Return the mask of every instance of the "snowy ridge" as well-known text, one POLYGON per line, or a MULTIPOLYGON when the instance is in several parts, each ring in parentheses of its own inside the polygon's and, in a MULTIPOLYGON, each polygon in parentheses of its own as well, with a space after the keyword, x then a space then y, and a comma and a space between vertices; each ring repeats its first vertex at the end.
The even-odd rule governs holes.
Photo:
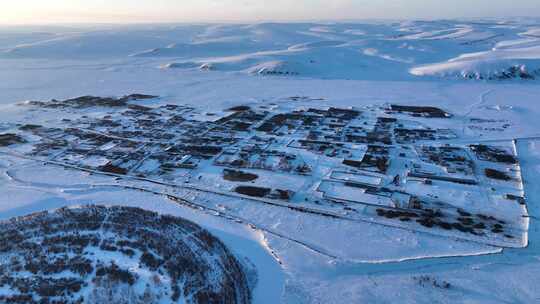
POLYGON ((481 52, 463 54, 457 57, 444 62, 415 67, 410 70, 411 74, 418 76, 428 76, 459 77, 471 79, 503 80, 506 79, 536 79, 540 74, 540 39, 536 38, 529 38, 531 31, 518 34, 526 38, 511 40, 507 40, 496 43, 492 50, 481 52))
POLYGON ((308 23, 289 24, 275 23, 211 25, 142 26, 123 28, 112 27, 52 29, 48 35, 29 35, 16 39, 0 40, 0 59, 12 59, 113 60, 115 69, 134 62, 164 69, 220 72, 270 76, 294 76, 329 79, 387 79, 394 80, 413 79, 417 76, 452 76, 480 79, 531 78, 537 77, 538 41, 538 23, 518 24, 441 20, 436 21, 369 22, 359 23, 334 23, 330 24, 308 23))

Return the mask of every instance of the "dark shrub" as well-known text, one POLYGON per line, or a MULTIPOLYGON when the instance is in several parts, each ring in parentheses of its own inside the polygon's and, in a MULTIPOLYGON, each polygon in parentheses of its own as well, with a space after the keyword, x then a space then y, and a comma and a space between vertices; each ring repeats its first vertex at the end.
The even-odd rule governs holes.
POLYGON ((513 179, 504 172, 494 169, 486 168, 485 171, 485 175, 490 178, 495 179, 507 181, 513 179))

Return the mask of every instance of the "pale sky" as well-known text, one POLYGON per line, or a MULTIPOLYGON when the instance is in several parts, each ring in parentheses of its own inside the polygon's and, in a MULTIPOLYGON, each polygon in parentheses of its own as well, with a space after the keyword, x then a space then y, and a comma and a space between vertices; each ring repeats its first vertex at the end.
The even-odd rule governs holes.
POLYGON ((143 23, 150 22, 212 22, 229 21, 233 22, 254 21, 322 20, 357 19, 404 19, 413 18, 430 19, 472 17, 540 16, 540 0, 371 0, 0 0, 0 23, 32 24, 66 22, 74 22, 78 23, 97 22, 143 23))

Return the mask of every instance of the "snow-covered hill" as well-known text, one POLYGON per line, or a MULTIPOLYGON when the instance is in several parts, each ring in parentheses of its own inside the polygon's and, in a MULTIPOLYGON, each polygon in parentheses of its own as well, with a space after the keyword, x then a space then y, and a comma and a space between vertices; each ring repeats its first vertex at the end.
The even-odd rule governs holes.
POLYGON ((77 28, 73 27, 45 29, 39 33, 23 29, 21 33, 4 29, 5 38, 0 40, 0 59, 27 59, 84 60, 108 60, 116 68, 127 63, 151 64, 156 68, 242 73, 250 75, 277 76, 295 76, 329 79, 379 79, 394 80, 413 79, 419 76, 455 76, 478 79, 505 79, 510 78, 533 79, 538 75, 539 23, 533 20, 528 22, 464 21, 436 21, 369 22, 359 23, 308 23, 286 24, 274 23, 211 25, 153 25, 149 26, 77 28))
POLYGON ((463 54, 457 57, 444 62, 420 66, 411 69, 411 73, 418 76, 442 76, 459 77, 471 79, 503 80, 506 79, 535 79, 540 76, 540 38, 532 35, 540 30, 539 28, 534 28, 520 34, 523 38, 512 40, 507 40, 496 43, 491 50, 480 52, 463 54))

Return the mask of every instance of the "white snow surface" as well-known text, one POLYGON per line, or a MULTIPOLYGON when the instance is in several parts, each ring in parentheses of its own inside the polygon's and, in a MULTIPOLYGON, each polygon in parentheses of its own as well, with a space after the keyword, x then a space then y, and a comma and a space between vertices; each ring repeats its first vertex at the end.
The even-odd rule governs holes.
POLYGON ((540 38, 536 35, 538 28, 525 31, 517 34, 519 38, 499 41, 493 45, 491 49, 486 51, 465 53, 446 61, 417 66, 409 70, 412 74, 418 76, 458 76, 481 79, 493 77, 500 78, 500 74, 515 66, 519 71, 533 76, 537 76, 540 68, 540 38))
MULTIPOLYGON (((540 278, 540 237, 536 219, 540 214, 536 203, 540 198, 537 180, 540 175, 540 132, 538 99, 540 88, 535 80, 489 81, 489 77, 516 65, 522 71, 531 73, 540 68, 540 19, 513 19, 507 20, 380 21, 341 23, 293 23, 104 26, 3 27, 0 33, 0 134, 21 121, 32 123, 55 121, 54 113, 23 111, 14 103, 31 100, 63 99, 82 95, 115 96, 136 93, 160 95, 150 103, 189 104, 203 111, 218 112, 235 105, 354 106, 389 103, 438 106, 455 114, 467 139, 517 140, 517 147, 531 219, 528 248, 504 249, 380 225, 343 223, 314 216, 301 216, 276 208, 191 193, 176 193, 237 217, 238 223, 209 213, 175 204, 165 197, 119 187, 133 183, 36 164, 32 161, 0 155, 0 218, 5 219, 38 211, 72 205, 97 204, 134 206, 184 217, 211 231, 239 257, 256 268, 258 281, 254 291, 254 303, 454 303, 532 303, 540 298, 536 283, 540 278), (280 234, 287 234, 298 243, 261 230, 253 229, 240 218, 280 234), (452 285, 448 289, 436 287, 431 281, 422 284, 421 276, 452 285), (471 118, 486 119, 481 123, 471 122, 471 118), (511 125, 503 130, 501 124, 511 125)), ((156 185, 136 184, 158 192, 173 191, 156 185)))

